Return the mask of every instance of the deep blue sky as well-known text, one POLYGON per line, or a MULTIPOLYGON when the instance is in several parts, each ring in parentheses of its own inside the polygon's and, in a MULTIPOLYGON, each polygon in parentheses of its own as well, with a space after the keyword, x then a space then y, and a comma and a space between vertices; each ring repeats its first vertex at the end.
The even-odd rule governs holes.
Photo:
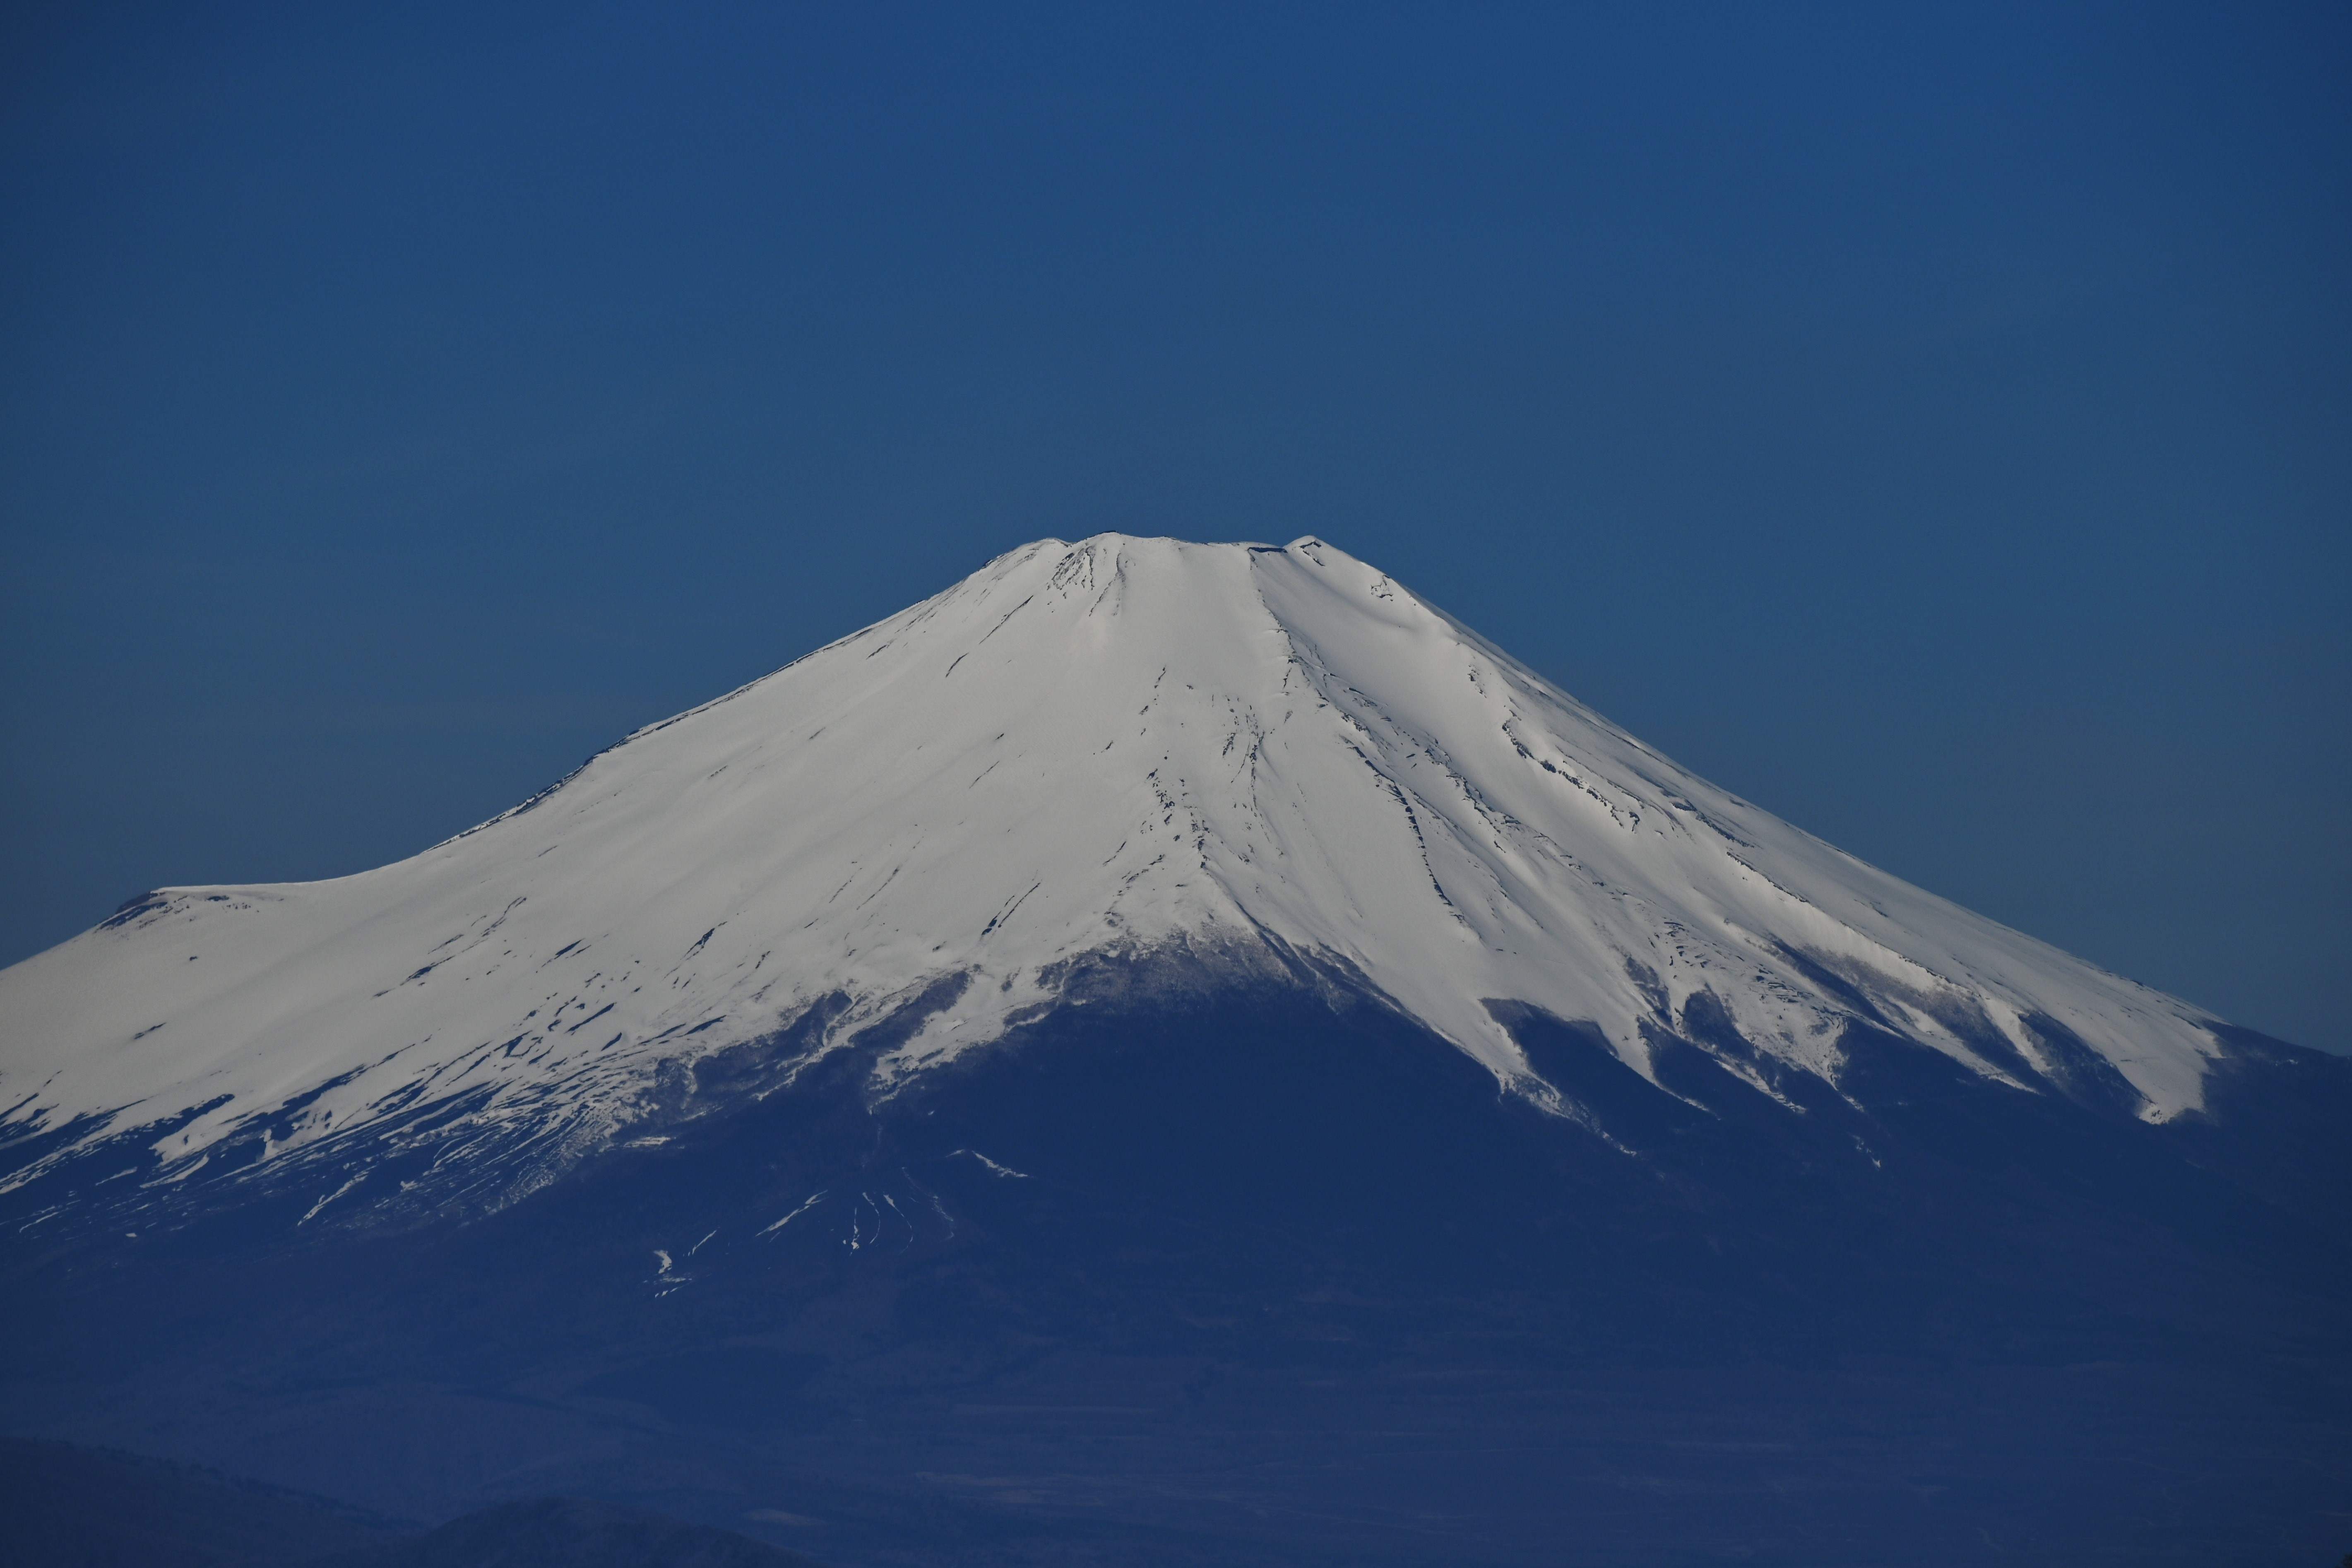
POLYGON ((1281 541, 1311 531, 1384 566, 1678 759, 1868 859, 2115 968, 2291 1039, 2351 1048, 2352 590, 2352 11, 2220 5, 1026 7, 736 5, 15 8, 0 32, 0 962, 61 940, 150 885, 331 876, 409 853, 539 788, 594 747, 935 590, 1016 542, 1107 530, 1281 541))

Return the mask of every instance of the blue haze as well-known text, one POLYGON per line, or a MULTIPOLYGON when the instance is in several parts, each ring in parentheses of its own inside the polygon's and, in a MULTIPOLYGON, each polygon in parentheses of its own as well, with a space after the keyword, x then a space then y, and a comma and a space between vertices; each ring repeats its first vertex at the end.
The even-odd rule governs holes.
POLYGON ((1109 530, 1280 541, 1312 531, 1382 565, 1670 754, 1865 858, 2109 966, 2293 1040, 2352 1049, 2352 622, 2351 12, 2324 6, 835 7, 719 5, 20 7, 0 28, 0 963, 59 942, 150 885, 335 876, 404 855, 525 796, 595 747, 929 593, 1018 542, 1109 530))

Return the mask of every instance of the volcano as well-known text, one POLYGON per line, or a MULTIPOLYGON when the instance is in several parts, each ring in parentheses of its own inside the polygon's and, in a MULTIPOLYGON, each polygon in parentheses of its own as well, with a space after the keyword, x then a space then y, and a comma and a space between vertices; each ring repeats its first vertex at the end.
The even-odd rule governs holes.
POLYGON ((2282 1560, 2328 1545, 2328 1499, 2352 1495, 2351 1064, 2255 1035, 1906 885, 1677 767, 1375 569, 1311 537, 1281 548, 1107 536, 1027 545, 924 603, 622 742, 519 807, 397 865, 320 883, 160 889, 0 980, 0 1255, 21 1363, 5 1409, 18 1429, 173 1453, 425 1518, 560 1481, 857 1561, 1351 1562, 2138 1562, 2169 1541, 2200 1562, 2282 1560))

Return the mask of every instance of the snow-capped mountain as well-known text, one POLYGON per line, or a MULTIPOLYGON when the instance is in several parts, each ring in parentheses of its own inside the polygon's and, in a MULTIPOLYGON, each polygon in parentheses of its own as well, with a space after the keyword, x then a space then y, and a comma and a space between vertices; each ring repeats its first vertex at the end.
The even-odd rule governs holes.
POLYGON ((403 862, 322 883, 163 889, 75 940, 0 973, 0 1101, 10 1131, 47 1135, 15 1183, 101 1143, 152 1148, 145 1182, 173 1184, 231 1150, 254 1173, 323 1150, 459 1148, 516 1192, 642 1129, 666 1072, 803 1026, 783 1077, 919 997, 921 1016, 872 1070, 880 1094, 1058 1005, 1077 960, 1174 950, 1244 971, 1292 953, 1355 979, 1489 1069, 1500 1089, 1576 1121, 1594 1119, 1530 1060, 1510 1025, 1535 1014, 1593 1026, 1624 1063, 1654 1080, 1653 1040, 1705 1012, 1754 1049, 1717 1056, 1759 1089, 1790 1072, 1836 1085, 1857 1021, 1918 1041, 2020 1092, 2086 1098, 2158 1122, 2196 1108, 2219 1043, 2205 1015, 1904 884, 1674 765, 1376 569, 1312 537, 1278 548, 1103 535, 1014 550, 940 595, 709 703, 635 733, 523 805, 403 862))
POLYGON ((1373 569, 1311 539, 1276 549, 1107 536, 1019 549, 928 602, 611 748, 533 801, 404 862, 321 884, 163 889, 0 980, 0 1428, 162 1452, 422 1518, 543 1492, 634 1500, 863 1563, 2146 1563, 2185 1542, 2200 1561, 2304 1562, 2337 1530, 2351 1459, 2351 1063, 2253 1036, 1906 886, 1683 772, 1373 569))

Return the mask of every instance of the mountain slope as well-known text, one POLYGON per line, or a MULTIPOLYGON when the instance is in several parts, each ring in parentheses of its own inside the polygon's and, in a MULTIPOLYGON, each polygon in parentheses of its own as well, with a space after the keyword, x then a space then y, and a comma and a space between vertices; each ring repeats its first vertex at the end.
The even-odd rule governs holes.
POLYGON ((1080 960, 1179 949, 1243 974, 1301 955, 1370 989, 1486 1066, 1505 1090, 1609 1134, 1597 1112, 1529 1059, 1528 1028, 1574 1022, 1654 1083, 1661 1036, 1740 1041, 1717 1059, 1793 1109, 1782 1080, 1842 1081, 1855 1027, 1920 1042, 1990 1080, 2160 1122, 2197 1109, 2220 1044, 2210 1018, 1866 867, 1673 765, 1371 568, 1311 538, 1280 549, 1104 536, 1013 551, 943 594, 705 706, 637 732, 524 805, 404 862, 324 883, 163 889, 74 941, 0 973, 0 1101, 19 1184, 101 1149, 152 1192, 234 1169, 252 1177, 331 1158, 350 1185, 316 1194, 357 1211, 397 1194, 366 1174, 393 1152, 410 1155, 410 1187, 497 1205, 631 1137, 659 1137, 698 1062, 790 1038, 764 1088, 894 1014, 905 1037, 872 1068, 884 1092, 1056 1004, 1080 960))

